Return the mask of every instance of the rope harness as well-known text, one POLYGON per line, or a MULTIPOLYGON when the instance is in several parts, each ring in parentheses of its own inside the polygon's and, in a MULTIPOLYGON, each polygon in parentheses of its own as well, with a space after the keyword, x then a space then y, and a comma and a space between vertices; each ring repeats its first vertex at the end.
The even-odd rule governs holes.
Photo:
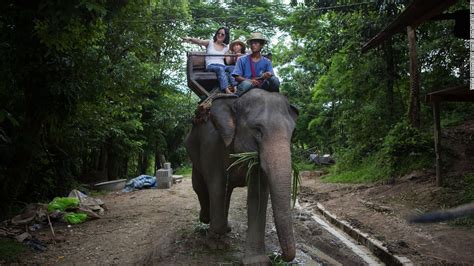
POLYGON ((214 99, 223 98, 235 98, 239 96, 222 93, 217 90, 216 90, 210 94, 203 102, 199 104, 195 111, 195 115, 192 121, 193 125, 199 125, 204 123, 208 121, 210 115, 210 111, 214 99))

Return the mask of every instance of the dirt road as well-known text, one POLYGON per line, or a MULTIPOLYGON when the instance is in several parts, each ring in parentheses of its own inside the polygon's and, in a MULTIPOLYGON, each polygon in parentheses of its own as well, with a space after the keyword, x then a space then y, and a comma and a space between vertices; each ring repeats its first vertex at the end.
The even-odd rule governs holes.
POLYGON ((370 237, 382 241, 393 254, 409 258, 415 265, 424 264, 430 265, 439 264, 457 264, 474 265, 474 253, 470 243, 474 243, 474 227, 460 226, 447 222, 428 224, 409 224, 406 218, 419 213, 423 210, 437 209, 441 205, 446 204, 447 198, 456 196, 460 193, 448 193, 449 189, 443 189, 436 186, 430 173, 422 172, 415 172, 397 180, 396 184, 342 184, 326 183, 319 177, 303 178, 303 185, 300 195, 300 199, 309 205, 315 205, 318 201, 333 214, 346 221, 353 227, 367 233, 370 237))
MULTIPOLYGON (((232 230, 225 239, 229 247, 224 250, 214 250, 207 246, 204 226, 198 223, 198 200, 191 186, 191 179, 185 178, 182 183, 175 185, 170 189, 154 189, 137 191, 129 193, 116 192, 100 197, 106 204, 109 210, 104 218, 69 227, 65 226, 55 228, 60 239, 65 239, 60 243, 48 245, 48 251, 41 253, 32 253, 23 257, 22 262, 47 264, 54 263, 79 264, 126 264, 135 263, 176 265, 177 264, 193 265, 212 264, 238 264, 243 254, 247 226, 246 203, 246 189, 242 188, 234 190, 231 206, 230 219, 232 230)), ((295 212, 295 230, 297 246, 297 261, 304 265, 329 264, 365 264, 363 260, 338 239, 320 227, 305 213, 295 212)), ((280 250, 271 215, 271 207, 269 210, 266 236, 267 254, 280 250)), ((50 231, 44 229, 43 235, 46 239, 50 231)))

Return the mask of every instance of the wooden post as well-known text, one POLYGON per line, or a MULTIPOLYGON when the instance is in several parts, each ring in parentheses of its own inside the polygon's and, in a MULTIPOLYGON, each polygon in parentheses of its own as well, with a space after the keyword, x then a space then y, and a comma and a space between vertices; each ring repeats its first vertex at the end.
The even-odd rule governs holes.
POLYGON ((441 138, 440 119, 440 112, 439 101, 434 101, 433 104, 434 126, 434 134, 435 152, 436 160, 435 158, 436 168, 436 185, 440 187, 442 184, 441 169, 442 165, 441 156, 441 146, 440 142, 441 138))
POLYGON ((417 128, 421 127, 420 126, 420 96, 419 98, 420 90, 420 77, 417 65, 417 54, 416 50, 415 29, 409 25, 407 28, 410 64, 410 101, 409 110, 408 114, 411 125, 417 128))

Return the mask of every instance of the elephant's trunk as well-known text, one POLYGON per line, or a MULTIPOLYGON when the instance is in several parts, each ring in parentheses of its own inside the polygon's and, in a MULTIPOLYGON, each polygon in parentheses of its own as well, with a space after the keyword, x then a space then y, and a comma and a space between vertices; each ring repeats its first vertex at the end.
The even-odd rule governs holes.
POLYGON ((291 210, 291 156, 289 138, 287 137, 273 138, 264 142, 260 151, 260 156, 261 166, 268 179, 274 219, 281 248, 282 248, 282 258, 286 261, 290 261, 294 259, 296 253, 291 210))

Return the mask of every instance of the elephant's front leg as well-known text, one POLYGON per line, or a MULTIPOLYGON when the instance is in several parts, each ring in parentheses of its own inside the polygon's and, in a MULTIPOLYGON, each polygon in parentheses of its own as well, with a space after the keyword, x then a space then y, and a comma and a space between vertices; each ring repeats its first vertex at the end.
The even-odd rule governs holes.
POLYGON ((227 249, 229 245, 222 236, 229 231, 227 220, 226 199, 225 187, 225 183, 220 181, 225 179, 221 177, 217 178, 214 178, 212 183, 208 184, 210 204, 210 224, 207 244, 209 248, 222 250, 223 249, 227 249))
POLYGON ((222 235, 228 232, 229 230, 227 218, 227 213, 226 184, 226 180, 223 175, 214 178, 212 183, 208 184, 209 191, 210 207, 210 226, 209 231, 212 236, 222 235))
POLYGON ((248 185, 248 225, 245 256, 242 261, 244 265, 251 264, 270 264, 270 261, 268 257, 265 253, 265 246, 264 239, 265 235, 266 217, 267 204, 269 195, 267 182, 265 176, 252 175, 248 185))
POLYGON ((206 183, 204 181, 203 177, 199 171, 193 166, 192 175, 192 184, 193 188, 197 195, 199 200, 201 209, 200 212, 199 218, 200 222, 207 224, 209 224, 210 220, 210 214, 209 206, 210 208, 209 198, 209 194, 206 183))
POLYGON ((233 191, 234 188, 227 184, 226 185, 226 192, 225 199, 226 197, 225 213, 225 217, 227 225, 226 233, 231 232, 231 229, 228 218, 229 214, 230 202, 233 191))

